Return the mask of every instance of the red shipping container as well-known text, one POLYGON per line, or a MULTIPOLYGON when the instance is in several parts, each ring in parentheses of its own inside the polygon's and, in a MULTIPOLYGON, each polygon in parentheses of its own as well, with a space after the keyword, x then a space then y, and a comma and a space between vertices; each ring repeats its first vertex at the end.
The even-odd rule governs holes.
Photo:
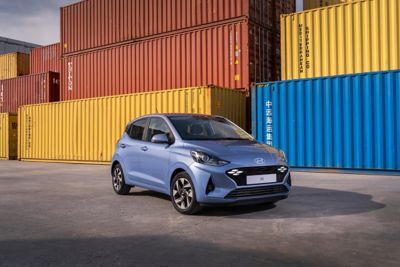
POLYGON ((48 102, 59 101, 59 74, 51 72, 44 73, 24 76, 5 80, 0 80, 0 113, 17 112, 19 106, 31 104, 44 103, 48 102))
POLYGON ((132 93, 184 87, 200 86, 212 84, 230 88, 249 88, 251 82, 277 80, 280 68, 276 61, 278 57, 276 48, 272 45, 278 37, 269 30, 247 21, 238 23, 222 25, 217 27, 205 28, 190 32, 157 38, 125 45, 64 57, 62 67, 61 100, 67 100, 132 93))
POLYGON ((55 72, 59 73, 61 70, 61 47, 60 43, 57 43, 46 46, 35 48, 31 50, 30 71, 31 74, 36 74, 48 72, 55 72))
POLYGON ((246 18, 250 21, 267 28, 279 30, 279 14, 284 13, 290 13, 295 11, 290 8, 295 5, 295 0, 166 0, 86 0, 61 8, 61 43, 63 47, 62 51, 63 55, 100 47, 113 45, 123 42, 129 42, 137 39, 160 34, 176 34, 180 30, 196 27, 212 26, 213 23, 225 23, 229 20, 242 20, 246 18), (293 4, 281 5, 281 2, 289 2, 293 4))

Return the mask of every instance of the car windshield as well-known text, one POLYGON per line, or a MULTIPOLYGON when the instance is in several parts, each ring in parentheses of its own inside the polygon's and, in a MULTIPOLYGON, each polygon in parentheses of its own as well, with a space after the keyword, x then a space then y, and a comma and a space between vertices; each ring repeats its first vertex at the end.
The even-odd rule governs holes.
POLYGON ((225 119, 221 117, 197 116, 171 116, 169 118, 183 140, 253 140, 253 137, 237 126, 225 119))

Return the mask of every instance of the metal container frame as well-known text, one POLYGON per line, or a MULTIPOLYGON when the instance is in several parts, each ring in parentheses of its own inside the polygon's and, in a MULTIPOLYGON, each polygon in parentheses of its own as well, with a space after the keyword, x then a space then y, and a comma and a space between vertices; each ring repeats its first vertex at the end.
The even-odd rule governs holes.
POLYGON ((400 171, 400 70, 393 71, 379 72, 295 80, 261 84, 254 86, 252 94, 252 133, 259 141, 271 144, 285 151, 291 166, 303 168, 361 170, 400 171))

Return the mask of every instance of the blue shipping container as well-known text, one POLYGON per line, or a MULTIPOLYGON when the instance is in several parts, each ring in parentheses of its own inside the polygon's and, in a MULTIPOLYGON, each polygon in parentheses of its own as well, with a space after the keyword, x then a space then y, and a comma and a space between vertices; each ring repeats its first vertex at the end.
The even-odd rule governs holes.
POLYGON ((285 151, 290 165, 294 167, 319 168, 359 169, 368 170, 400 170, 400 71, 392 71, 336 76, 258 84, 252 89, 252 133, 259 141, 270 144, 285 151))

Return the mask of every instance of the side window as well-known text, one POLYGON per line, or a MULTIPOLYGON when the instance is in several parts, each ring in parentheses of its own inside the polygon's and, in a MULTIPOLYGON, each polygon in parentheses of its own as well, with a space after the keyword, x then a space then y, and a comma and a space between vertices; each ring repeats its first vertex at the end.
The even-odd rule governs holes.
POLYGON ((138 140, 143 140, 143 136, 148 119, 142 119, 132 123, 127 132, 129 136, 133 139, 138 140))
POLYGON ((151 140, 154 135, 161 134, 166 134, 171 141, 173 138, 173 136, 166 122, 161 118, 151 118, 150 121, 146 139, 147 141, 151 141, 151 140))

